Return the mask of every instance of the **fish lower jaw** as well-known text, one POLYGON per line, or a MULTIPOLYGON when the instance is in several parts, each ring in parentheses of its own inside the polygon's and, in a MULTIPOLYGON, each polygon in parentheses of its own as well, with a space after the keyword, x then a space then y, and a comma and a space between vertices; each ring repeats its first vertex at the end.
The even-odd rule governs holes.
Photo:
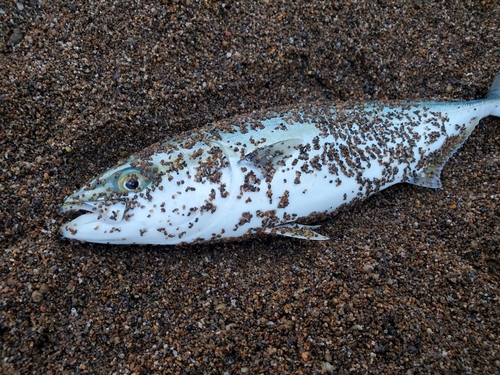
POLYGON ((87 228, 93 224, 97 226, 99 221, 98 214, 92 212, 88 212, 63 225, 61 229, 63 237, 71 239, 84 239, 84 235, 82 235, 82 229, 87 228))
POLYGON ((121 226, 122 220, 113 220, 98 213, 94 212, 88 212, 63 225, 61 231, 64 238, 100 243, 123 243, 124 239, 124 235, 121 226))

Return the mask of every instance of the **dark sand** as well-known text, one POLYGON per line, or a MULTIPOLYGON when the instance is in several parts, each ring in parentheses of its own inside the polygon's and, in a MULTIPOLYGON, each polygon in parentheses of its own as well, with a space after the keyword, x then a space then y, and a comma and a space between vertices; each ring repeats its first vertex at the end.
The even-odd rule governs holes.
POLYGON ((166 1, 140 6, 139 1, 84 1, 0 1, 0 291, 0 374, 150 374, 154 373, 233 374, 393 373, 398 374, 491 374, 500 372, 500 206, 500 119, 486 118, 443 170, 443 189, 433 190, 401 184, 323 222, 319 232, 332 238, 326 242, 310 242, 269 236, 220 244, 174 247, 92 245, 62 240, 58 230, 72 215, 59 216, 57 209, 66 195, 124 157, 183 130, 198 128, 212 121, 260 109, 326 98, 333 100, 426 99, 470 99, 483 97, 500 68, 500 9, 496 1, 226 1, 166 1))

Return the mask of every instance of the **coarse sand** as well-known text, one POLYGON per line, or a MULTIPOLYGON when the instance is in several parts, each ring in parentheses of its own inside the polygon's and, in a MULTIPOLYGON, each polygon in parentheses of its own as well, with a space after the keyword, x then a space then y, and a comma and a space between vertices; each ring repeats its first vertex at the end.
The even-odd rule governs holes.
POLYGON ((250 240, 187 246, 108 246, 62 240, 59 229, 72 215, 57 213, 63 199, 90 179, 132 153, 179 132, 197 128, 220 119, 282 105, 306 104, 313 100, 441 100, 483 98, 500 68, 500 8, 497 1, 348 1, 208 0, 122 1, 0 0, 0 373, 5 374, 411 374, 495 374, 500 372, 500 118, 485 118, 442 171, 443 188, 435 190, 399 184, 323 222, 319 232, 332 238, 322 243, 269 236, 254 237, 250 240))

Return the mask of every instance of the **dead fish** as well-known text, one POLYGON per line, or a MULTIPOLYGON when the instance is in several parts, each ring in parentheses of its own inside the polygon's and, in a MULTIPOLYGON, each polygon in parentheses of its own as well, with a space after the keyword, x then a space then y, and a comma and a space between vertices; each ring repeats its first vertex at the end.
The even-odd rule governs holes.
POLYGON ((481 119, 488 116, 500 116, 500 74, 495 80, 486 99, 460 102, 406 102, 316 103, 290 108, 258 112, 217 123, 199 130, 187 132, 150 147, 94 179, 64 201, 60 211, 89 211, 61 227, 64 237, 91 242, 118 244, 173 244, 224 239, 262 233, 268 233, 304 239, 323 240, 327 238, 313 231, 316 227, 303 224, 316 221, 344 205, 354 203, 394 184, 404 182, 432 188, 441 188, 440 173, 446 162, 468 137, 481 119))

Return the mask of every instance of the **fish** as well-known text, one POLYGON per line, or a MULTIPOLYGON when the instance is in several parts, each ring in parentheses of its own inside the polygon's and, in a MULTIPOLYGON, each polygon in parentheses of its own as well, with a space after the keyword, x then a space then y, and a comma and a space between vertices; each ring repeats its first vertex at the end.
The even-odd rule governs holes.
POLYGON ((500 75, 497 75, 486 98, 472 101, 427 101, 317 102, 269 110, 257 111, 176 135, 165 141, 149 147, 101 174, 65 199, 59 211, 87 211, 61 227, 63 237, 87 242, 111 244, 144 244, 167 245, 226 240, 271 234, 311 240, 325 240, 329 239, 316 231, 319 225, 311 225, 396 183, 406 183, 432 188, 441 188, 440 175, 444 165, 469 136, 482 118, 489 116, 500 116, 500 75))

